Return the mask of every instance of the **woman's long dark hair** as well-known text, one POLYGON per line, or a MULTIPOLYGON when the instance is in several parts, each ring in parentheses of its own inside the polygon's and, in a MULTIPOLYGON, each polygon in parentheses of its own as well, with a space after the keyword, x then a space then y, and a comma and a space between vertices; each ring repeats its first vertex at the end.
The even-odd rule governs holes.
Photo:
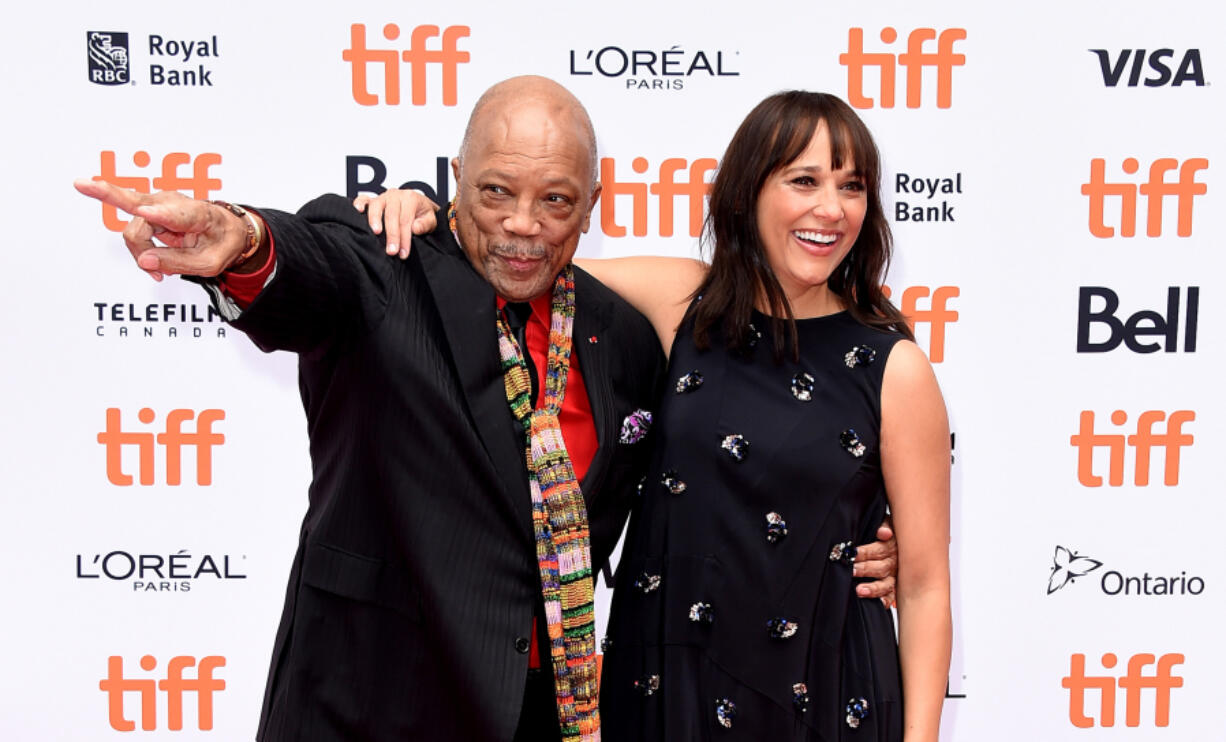
POLYGON ((913 340, 912 333, 904 317, 883 294, 881 286, 892 254, 892 236, 880 199, 880 157, 870 132, 854 111, 835 95, 803 91, 787 91, 767 97, 750 112, 729 143, 712 187, 703 243, 711 252, 711 268, 696 293, 703 299, 692 304, 686 318, 694 320, 694 339, 699 348, 708 348, 712 328, 721 327, 729 349, 743 352, 749 349, 752 312, 761 296, 769 308, 777 360, 782 360, 785 350, 798 359, 799 348, 794 314, 769 262, 760 237, 757 212, 758 197, 769 177, 798 158, 806 150, 820 122, 825 122, 830 134, 832 167, 842 169, 844 160, 850 159, 865 181, 868 202, 864 222, 856 243, 828 280, 828 287, 841 299, 851 315, 864 325, 892 329, 913 340))

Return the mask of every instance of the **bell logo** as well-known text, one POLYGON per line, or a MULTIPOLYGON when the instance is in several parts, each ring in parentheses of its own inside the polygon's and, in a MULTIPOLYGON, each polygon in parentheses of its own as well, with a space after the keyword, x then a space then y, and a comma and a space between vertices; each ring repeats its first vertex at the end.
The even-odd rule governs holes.
MULTIPOLYGON (((384 184, 388 176, 387 165, 378 157, 367 155, 348 155, 345 159, 346 185, 347 198, 351 201, 361 193, 381 194, 388 189, 384 184)), ((406 190, 411 189, 421 190, 428 198, 438 204, 447 204, 450 200, 450 191, 451 173, 448 157, 439 156, 435 158, 435 182, 431 184, 416 180, 406 181, 395 187, 406 190)))
MULTIPOLYGON (((1134 237, 1136 229, 1138 192, 1147 198, 1147 237, 1157 237, 1162 235, 1164 196, 1171 195, 1177 198, 1177 237, 1189 237, 1192 233, 1193 202, 1195 196, 1206 194, 1207 184, 1195 181, 1196 172, 1206 170, 1209 164, 1207 158, 1191 158, 1180 163, 1176 158, 1159 158, 1150 165, 1148 182, 1139 185, 1129 182, 1107 182, 1105 173, 1106 161, 1101 158, 1091 159, 1090 180, 1081 186, 1081 193, 1089 198, 1089 230, 1097 238, 1112 238, 1116 230, 1105 223, 1105 200, 1107 196, 1121 198, 1120 237, 1134 237), (1166 182, 1165 173, 1178 169, 1178 182, 1166 182)), ((1128 174, 1135 174, 1139 168, 1139 160, 1129 157, 1122 162, 1122 170, 1128 174)))
MULTIPOLYGON (((1166 48, 1153 50, 1148 56, 1148 65, 1155 74, 1144 77, 1144 87, 1159 87, 1169 84, 1176 88, 1189 80, 1199 87, 1206 85, 1199 49, 1191 49, 1184 53, 1174 75, 1166 61, 1174 57, 1176 50, 1166 48)), ((1125 69, 1130 69, 1126 87, 1136 87, 1142 79, 1146 54, 1146 49, 1123 49, 1112 59, 1111 52, 1105 49, 1090 49, 1098 58, 1105 86, 1115 88, 1122 79, 1125 69)))
MULTIPOLYGON (((225 418, 225 412, 219 409, 203 409, 198 416, 191 409, 174 409, 166 417, 164 432, 126 432, 122 430, 121 411, 117 408, 107 408, 106 413, 106 429, 97 435, 97 441, 106 449, 106 473, 110 483, 119 486, 132 486, 134 479, 124 471, 122 454, 124 446, 135 446, 138 451, 139 485, 146 486, 154 484, 154 451, 155 443, 165 447, 166 484, 172 486, 181 485, 182 447, 193 445, 196 449, 196 481, 199 486, 209 486, 212 482, 212 447, 225 443, 225 435, 213 431, 212 424, 225 418), (194 418, 196 422, 195 432, 187 432, 182 429, 183 424, 194 418)), ((148 425, 157 417, 151 408, 141 408, 137 415, 139 422, 148 425)))
MULTIPOLYGON (((99 682, 99 689, 107 694, 110 727, 117 731, 127 732, 135 730, 135 723, 125 715, 124 693, 138 693, 140 700, 141 729, 147 731, 157 730, 157 690, 165 691, 166 696, 167 730, 182 731, 184 694, 191 691, 197 693, 197 724, 200 731, 209 731, 213 729, 214 693, 226 689, 226 682, 213 676, 214 669, 225 666, 225 658, 220 656, 207 656, 200 659, 195 678, 184 678, 184 671, 197 665, 196 658, 189 656, 175 656, 168 662, 166 679, 129 679, 124 676, 122 656, 110 656, 108 660, 108 675, 99 682)), ((157 661, 151 654, 140 658, 140 667, 147 672, 157 668, 157 661)))
MULTIPOLYGON (((1125 692, 1125 724, 1129 727, 1141 727, 1142 701, 1142 689, 1154 690, 1154 727, 1169 727, 1172 689, 1183 687, 1183 677, 1173 675, 1173 668, 1184 663, 1184 654, 1167 654, 1157 657, 1153 654, 1143 653, 1134 655, 1128 661, 1126 674, 1117 679, 1111 675, 1086 676, 1086 655, 1072 654, 1069 675, 1062 678, 1062 687, 1069 690, 1069 720, 1077 728, 1090 728, 1095 726, 1095 718, 1086 714, 1086 690, 1097 690, 1100 696, 1098 726, 1115 727, 1116 713, 1117 687, 1125 692), (1145 669, 1156 664, 1152 674, 1146 674, 1145 669)), ((1105 653, 1101 659, 1103 668, 1110 670, 1117 666, 1119 658, 1113 653, 1105 653)))
MULTIPOLYGON (((1148 354, 1162 350, 1169 354, 1179 351, 1181 287, 1168 287, 1166 309, 1166 314, 1151 310, 1141 310, 1121 321, 1116 315, 1120 302, 1117 294, 1108 287, 1093 286, 1079 288, 1077 340, 1077 353, 1100 353, 1113 351, 1122 343, 1134 353, 1148 354), (1101 342, 1092 342, 1090 338, 1092 325, 1106 326, 1107 338, 1101 342), (1096 299, 1102 299, 1102 308, 1097 311, 1091 311, 1096 299), (1162 338, 1164 343, 1142 341, 1144 337, 1162 338)), ((1187 288, 1183 328, 1183 352, 1196 352, 1199 311, 1199 287, 1192 286, 1187 288)))
MULTIPOLYGON (((616 175, 616 161, 612 158, 602 158, 600 171, 602 187, 601 208, 601 227, 604 234, 610 237, 625 237, 627 232, 625 226, 618 223, 616 216, 617 196, 629 196, 632 210, 632 233, 639 238, 647 234, 647 206, 649 193, 657 197, 659 213, 659 236, 669 237, 674 234, 675 198, 679 196, 686 199, 689 237, 701 235, 705 204, 710 188, 704 175, 717 167, 717 160, 710 158, 700 158, 689 163, 683 158, 667 158, 660 163, 657 182, 649 184, 640 182, 618 181, 616 175)), ((631 170, 641 174, 649 172, 649 163, 646 158, 638 157, 631 162, 631 170)))
MULTIPOLYGON (((351 29, 351 46, 343 51, 341 58, 352 65, 352 92, 355 102, 364 106, 373 106, 380 102, 378 94, 370 91, 368 84, 368 65, 381 65, 384 86, 384 102, 388 105, 400 105, 401 99, 400 66, 402 61, 410 66, 411 105, 424 106, 427 100, 426 70, 429 63, 441 65, 442 83, 442 101, 444 106, 455 106, 457 102, 457 73, 459 64, 470 62, 469 52, 458 50, 457 41, 470 35, 469 26, 450 26, 442 30, 441 49, 427 49, 427 40, 439 36, 441 27, 434 25, 420 25, 411 30, 409 49, 402 52, 394 49, 369 49, 366 44, 366 24, 352 24, 351 29)), ((397 24, 389 23, 382 28, 383 38, 392 42, 400 38, 401 30, 397 24)))
MULTIPOLYGON (((1183 424, 1195 420, 1195 412, 1188 410, 1176 410, 1168 416, 1164 411, 1150 410, 1140 413, 1137 419, 1136 433, 1126 436, 1122 434, 1095 433, 1095 412, 1081 411, 1079 432, 1070 437, 1070 444, 1078 450, 1078 481, 1085 487, 1100 487, 1103 483, 1102 477, 1094 473, 1093 458, 1095 449, 1108 448, 1108 485, 1114 487, 1123 486, 1125 444, 1135 449, 1135 486, 1149 486, 1151 452, 1154 447, 1164 448, 1164 485, 1175 486, 1179 484, 1180 449, 1194 444, 1194 437, 1181 429, 1183 424), (1165 432, 1154 432, 1154 425, 1165 421, 1165 432)), ((1128 414, 1122 410, 1115 410, 1110 417, 1112 424, 1121 426, 1128 422, 1128 414)))
MULTIPOLYGON (((929 328, 929 343, 928 356, 931 363, 940 363, 944 361, 946 338, 946 326, 958 320, 959 312, 948 308, 948 300, 960 296, 959 288, 954 286, 941 286, 933 290, 926 286, 911 286, 903 290, 900 311, 906 318, 909 326, 914 333, 917 324, 926 324, 929 328), (929 308, 925 309, 919 308, 920 300, 931 297, 929 308)), ((892 293, 889 286, 883 286, 883 293, 888 298, 892 293)))
MULTIPOLYGON (((161 165, 161 175, 151 179, 139 176, 118 176, 116 165, 116 153, 112 151, 101 151, 100 174, 93 177, 94 181, 101 181, 123 188, 128 188, 147 194, 154 190, 176 190, 190 192, 193 199, 206 200, 210 199, 210 192, 219 190, 222 186, 221 180, 210 176, 209 168, 222 162, 221 154, 214 153, 204 153, 194 157, 184 152, 172 152, 163 157, 161 165), (191 175, 186 177, 180 173, 180 167, 191 165, 191 175)), ((120 218, 116 206, 102 204, 103 223, 108 230, 121 233, 129 222, 120 218)), ((141 169, 150 165, 151 157, 147 151, 137 151, 132 158, 132 163, 141 169)))
MULTIPOLYGON (((869 66, 878 67, 880 80, 880 108, 893 108, 895 104, 896 78, 896 63, 906 68, 906 107, 918 109, 921 105, 921 86, 923 67, 936 67, 937 108, 951 108, 953 67, 965 65, 965 55, 953 52, 955 42, 966 39, 966 30, 957 28, 942 30, 939 35, 934 28, 916 28, 908 35, 906 51, 898 55, 888 52, 864 52, 864 30, 860 28, 849 28, 848 50, 839 56, 840 64, 847 67, 848 81, 847 100, 853 107, 862 109, 873 108, 874 100, 864 94, 864 67, 869 66), (924 44, 935 39, 937 48, 936 53, 924 51, 924 44)), ((884 27, 878 36, 883 43, 892 44, 898 39, 898 33, 893 27, 884 27)))

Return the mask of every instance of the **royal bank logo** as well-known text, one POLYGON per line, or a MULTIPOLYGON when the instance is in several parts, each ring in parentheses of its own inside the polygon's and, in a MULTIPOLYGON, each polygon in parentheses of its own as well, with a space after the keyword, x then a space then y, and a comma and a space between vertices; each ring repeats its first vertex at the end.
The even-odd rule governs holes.
POLYGON ((110 86, 127 84, 130 80, 130 58, 127 32, 109 32, 87 31, 87 42, 88 76, 91 83, 110 86))

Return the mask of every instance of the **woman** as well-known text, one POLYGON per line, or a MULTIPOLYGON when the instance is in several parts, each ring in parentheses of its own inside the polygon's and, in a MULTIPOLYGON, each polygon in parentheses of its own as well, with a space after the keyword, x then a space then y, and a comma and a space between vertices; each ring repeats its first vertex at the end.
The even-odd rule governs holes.
POLYGON ((670 357, 670 387, 656 417, 657 449, 628 530, 604 650, 601 703, 604 738, 609 740, 788 739, 936 741, 950 653, 949 573, 949 434, 945 410, 934 375, 901 316, 880 291, 892 243, 879 195, 880 161, 870 133, 851 108, 832 95, 794 91, 768 97, 748 115, 727 149, 712 189, 707 227, 712 264, 664 257, 577 262, 647 315, 670 357), (897 646, 891 613, 879 601, 856 598, 851 545, 868 541, 889 507, 899 548, 897 646))
POLYGON ((900 315, 880 292, 892 240, 879 197, 880 163, 871 135, 852 109, 832 95, 790 91, 766 98, 742 123, 723 158, 711 195, 707 235, 714 246, 711 267, 684 260, 630 259, 583 264, 650 318, 670 356, 670 389, 656 419, 661 439, 628 535, 611 614, 602 683, 602 715, 609 740, 782 739, 937 740, 950 651, 948 544, 949 437, 945 409, 931 368, 900 315), (871 534, 889 504, 899 547, 897 654, 891 614, 877 601, 856 599, 847 548, 871 534))

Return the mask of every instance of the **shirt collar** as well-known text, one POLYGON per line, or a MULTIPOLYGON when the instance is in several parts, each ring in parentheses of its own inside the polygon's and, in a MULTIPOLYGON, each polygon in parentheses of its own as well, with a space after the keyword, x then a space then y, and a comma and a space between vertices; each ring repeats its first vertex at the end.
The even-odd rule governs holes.
MULTIPOLYGON (((552 283, 551 290, 544 293, 536 297, 529 302, 532 308, 531 321, 541 326, 548 332, 551 324, 552 302, 552 283)), ((505 299, 500 296, 496 295, 497 309, 501 312, 507 303, 505 299)))

